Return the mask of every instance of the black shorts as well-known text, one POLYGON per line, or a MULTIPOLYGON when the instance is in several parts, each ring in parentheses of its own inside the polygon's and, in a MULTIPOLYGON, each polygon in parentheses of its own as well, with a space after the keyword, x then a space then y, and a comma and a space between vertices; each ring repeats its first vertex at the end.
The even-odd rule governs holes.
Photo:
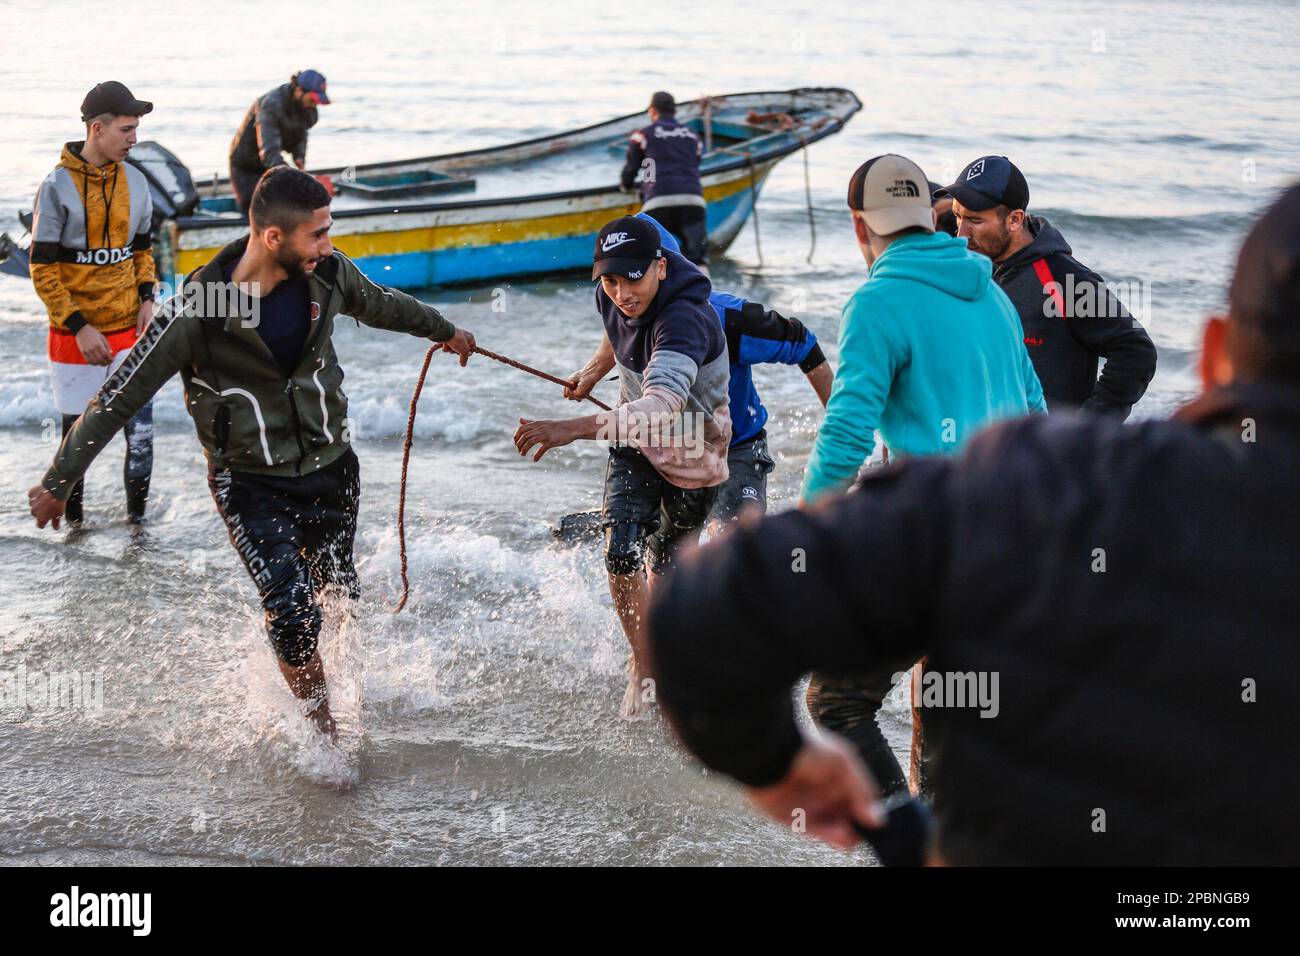
POLYGON ((359 499, 359 462, 350 447, 338 460, 318 471, 298 477, 283 477, 209 468, 209 486, 234 546, 259 592, 265 615, 268 637, 279 658, 295 668, 306 664, 315 652, 321 623, 319 597, 326 588, 334 588, 355 600, 360 594, 359 580, 352 560, 359 499))
POLYGON ((655 207, 647 212, 676 238, 680 246, 681 255, 697 265, 707 265, 708 242, 705 207, 693 205, 655 207))
POLYGON ((752 439, 732 445, 728 451, 728 478, 719 488, 719 493, 710 517, 714 521, 729 522, 738 520, 742 510, 754 510, 760 516, 766 513, 766 497, 767 475, 774 469, 775 464, 768 451, 765 430, 761 430, 752 439))
POLYGON ((671 562, 676 551, 685 543, 696 540, 717 495, 718 487, 683 489, 664 479, 641 452, 629 446, 612 446, 610 450, 605 483, 602 523, 606 536, 605 557, 607 570, 614 574, 638 573, 644 566, 643 552, 648 548, 651 556, 651 570, 661 574, 671 562))

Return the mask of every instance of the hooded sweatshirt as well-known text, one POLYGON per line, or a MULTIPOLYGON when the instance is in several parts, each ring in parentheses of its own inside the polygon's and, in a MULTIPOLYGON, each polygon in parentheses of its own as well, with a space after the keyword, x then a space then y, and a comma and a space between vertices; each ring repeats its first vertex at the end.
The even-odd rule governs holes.
POLYGON ((874 431, 879 428, 892 453, 904 455, 952 454, 984 426, 996 420, 1046 410, 1042 390, 1023 343, 1019 317, 1005 294, 991 281, 991 261, 966 249, 966 240, 935 233, 909 234, 894 240, 871 267, 868 279, 845 304, 840 327, 840 362, 825 417, 805 474, 802 496, 807 503, 850 484, 874 448, 874 431))
POLYGON ((595 301, 615 356, 621 384, 619 406, 603 415, 605 435, 640 450, 666 480, 680 488, 711 487, 727 479, 727 453, 732 430, 728 404, 728 356, 724 333, 709 300, 711 285, 707 277, 681 255, 664 248, 668 271, 647 311, 634 320, 623 314, 598 284, 595 301))
MULTIPOLYGON (((753 382, 752 366, 756 364, 776 364, 797 365, 806 375, 826 361, 815 334, 796 318, 789 318, 739 296, 714 288, 708 298, 723 327, 729 356, 729 411, 732 423, 732 447, 750 441, 763 431, 769 415, 753 382)), ((680 252, 678 241, 665 227, 651 216, 641 212, 635 216, 654 225, 660 234, 662 245, 675 253, 680 252)))
POLYGON ((1101 277, 1071 257, 1072 250, 1059 231, 1041 216, 1029 219, 1033 242, 998 264, 993 277, 1014 303, 1024 328, 1024 340, 1052 411, 1083 410, 1126 418, 1134 404, 1142 397, 1156 370, 1157 352, 1147 333, 1106 286, 1101 277), (1102 357, 1107 361, 1098 378, 1098 363, 1102 357))
MULTIPOLYGON (((152 298, 155 270, 151 249, 152 198, 143 172, 124 162, 95 167, 81 157, 82 141, 65 144, 58 167, 44 180, 37 193, 33 214, 30 272, 35 289, 45 305, 52 331, 67 337, 89 324, 105 334, 133 328, 142 299, 152 298)), ((74 345, 70 361, 81 361, 74 345)))
POLYGON ((285 163, 281 152, 288 151, 296 162, 305 162, 309 131, 319 119, 316 107, 302 107, 294 98, 294 87, 292 83, 285 83, 263 95, 250 106, 230 145, 230 166, 259 172, 285 163))

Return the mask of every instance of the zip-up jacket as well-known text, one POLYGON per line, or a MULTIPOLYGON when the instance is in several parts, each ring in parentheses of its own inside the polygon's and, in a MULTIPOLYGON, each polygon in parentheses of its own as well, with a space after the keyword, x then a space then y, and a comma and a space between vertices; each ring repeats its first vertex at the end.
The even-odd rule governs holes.
POLYGON ((59 164, 38 189, 33 211, 30 271, 34 287, 47 309, 51 329, 72 334, 89 324, 105 334, 133 327, 142 300, 152 298, 156 274, 151 248, 152 201, 148 184, 141 170, 124 162, 97 167, 81 158, 82 141, 65 144, 59 164))
POLYGON ((174 373, 181 372, 187 407, 208 460, 216 467, 279 476, 306 475, 330 464, 347 450, 349 430, 347 399, 341 387, 344 376, 331 341, 335 317, 343 312, 370 326, 445 342, 455 334, 455 326, 433 308, 401 292, 371 283, 347 256, 337 251, 320 262, 309 280, 311 322, 301 358, 288 377, 260 336, 253 320, 223 278, 223 270, 243 256, 248 237, 227 245, 213 260, 189 276, 181 293, 165 303, 123 364, 107 381, 64 439, 41 484, 64 501, 97 454, 174 373))
POLYGON ((626 159, 620 178, 623 189, 631 189, 644 162, 650 163, 640 186, 643 212, 660 207, 687 205, 705 206, 699 169, 703 148, 702 142, 690 127, 678 123, 674 117, 664 116, 654 123, 630 135, 626 159))
POLYGON ((956 865, 1300 865, 1294 798, 1300 786, 1300 641, 1300 590, 1295 585, 1295 553, 1300 534, 1300 387, 1262 381, 1212 392, 1168 421, 1123 426, 1112 417, 1034 418, 998 425, 975 438, 960 458, 914 458, 872 471, 855 492, 808 511, 792 511, 736 531, 691 556, 656 590, 649 620, 659 699, 688 746, 711 767, 757 787, 783 778, 801 742, 789 691, 807 671, 848 676, 929 656, 926 672, 942 679, 945 690, 925 710, 926 746, 934 749, 933 787, 941 855, 956 865))
POLYGON ((230 148, 230 165, 255 171, 286 164, 281 152, 288 151, 297 162, 305 162, 309 129, 317 123, 318 112, 315 107, 302 108, 293 98, 293 83, 286 83, 259 97, 250 107, 232 141, 230 148))
POLYGON ((732 430, 728 401, 728 354, 722 328, 708 300, 712 288, 707 277, 681 255, 664 248, 668 271, 654 299, 640 318, 628 319, 598 284, 595 301, 614 354, 620 378, 620 404, 611 412, 603 413, 612 439, 639 449, 667 481, 681 488, 710 487, 727 479, 727 454, 732 430))
POLYGON ((1030 217, 1030 228, 1035 238, 1029 245, 995 266, 994 278, 1015 305, 1024 330, 1024 341, 1043 388, 1050 412, 1081 410, 1127 417, 1133 405, 1142 397, 1156 370, 1157 354, 1150 337, 1098 275, 1075 260, 1062 234, 1042 217, 1030 217), (1098 364, 1103 357, 1106 363, 1098 377, 1098 364))

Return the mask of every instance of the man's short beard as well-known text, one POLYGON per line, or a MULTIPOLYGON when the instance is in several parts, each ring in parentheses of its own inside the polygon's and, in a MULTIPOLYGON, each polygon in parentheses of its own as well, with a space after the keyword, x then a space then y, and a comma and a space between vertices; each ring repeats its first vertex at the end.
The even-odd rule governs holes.
POLYGON ((1010 232, 1004 227, 1000 235, 996 237, 995 244, 990 244, 987 240, 979 244, 973 251, 986 256, 996 263, 1005 255, 1011 243, 1010 232))
POLYGON ((307 278, 309 274, 303 265, 309 257, 298 256, 286 248, 282 248, 275 253, 275 262, 292 278, 307 278))

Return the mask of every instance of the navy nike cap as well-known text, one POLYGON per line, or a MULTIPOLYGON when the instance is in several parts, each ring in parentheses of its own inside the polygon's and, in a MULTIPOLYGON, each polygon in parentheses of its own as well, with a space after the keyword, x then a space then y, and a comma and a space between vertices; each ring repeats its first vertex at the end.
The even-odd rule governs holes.
POLYGON ((632 216, 623 216, 606 224, 598 233, 593 259, 592 280, 610 273, 621 275, 633 280, 642 279, 653 260, 664 257, 658 230, 648 221, 632 216))

